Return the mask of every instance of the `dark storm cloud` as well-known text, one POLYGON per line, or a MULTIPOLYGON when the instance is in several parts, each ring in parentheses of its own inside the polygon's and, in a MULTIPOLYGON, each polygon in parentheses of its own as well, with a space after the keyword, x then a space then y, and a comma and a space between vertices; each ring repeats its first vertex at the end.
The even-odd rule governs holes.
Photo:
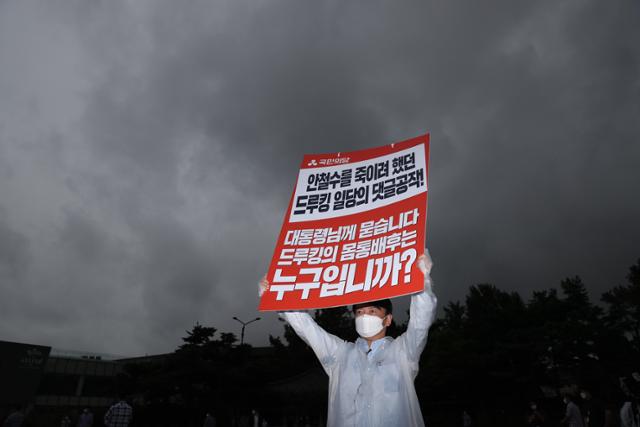
POLYGON ((24 236, 17 232, 12 230, 1 220, 2 216, 0 214, 0 274, 4 277, 8 277, 13 279, 17 279, 23 275, 28 265, 28 241, 24 236))
MULTIPOLYGON (((8 211, 0 233, 18 242, 14 251, 0 250, 1 271, 23 271, 19 303, 37 319, 57 319, 38 334, 36 324, 26 328, 23 340, 53 339, 53 345, 132 354, 170 350, 196 321, 237 332, 232 316, 248 319, 258 316, 255 283, 267 267, 300 159, 304 153, 346 151, 385 144, 432 131, 429 222, 429 244, 436 263, 434 274, 442 301, 464 297, 467 286, 484 281, 528 295, 531 290, 554 286, 566 275, 583 274, 594 296, 623 279, 626 269, 638 256, 640 173, 637 169, 640 96, 639 7, 632 3, 576 2, 313 2, 165 2, 4 4, 4 30, 15 42, 0 41, 0 61, 11 64, 0 84, 12 103, 0 101, 0 111, 12 113, 0 125, 1 207, 8 211), (88 331, 97 328, 100 339, 88 331)), ((268 333, 279 334, 282 328, 269 313, 246 334, 249 341, 264 344, 268 333)), ((5 327, 5 338, 20 339, 21 335, 5 327)), ((25 320, 13 311, 10 323, 25 320)))

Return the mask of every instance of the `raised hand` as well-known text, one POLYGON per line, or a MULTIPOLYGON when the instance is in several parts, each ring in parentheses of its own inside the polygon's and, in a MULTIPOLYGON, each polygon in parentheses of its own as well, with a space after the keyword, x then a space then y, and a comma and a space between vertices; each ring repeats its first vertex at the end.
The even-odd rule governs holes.
POLYGON ((266 273, 261 279, 258 284, 258 296, 261 297, 264 293, 264 292, 268 290, 269 286, 269 284, 266 277, 266 273))
POLYGON ((425 276, 430 275, 430 272, 433 266, 433 262, 430 256, 428 249, 425 249, 425 253, 418 258, 418 266, 420 270, 425 276))

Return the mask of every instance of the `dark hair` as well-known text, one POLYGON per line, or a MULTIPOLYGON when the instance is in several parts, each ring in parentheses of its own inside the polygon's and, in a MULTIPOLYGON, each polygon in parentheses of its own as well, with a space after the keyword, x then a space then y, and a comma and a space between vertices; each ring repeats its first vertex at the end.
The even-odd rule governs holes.
POLYGON ((392 314, 392 304, 390 299, 385 299, 381 300, 373 301, 362 303, 354 304, 352 308, 353 313, 355 314, 356 310, 362 308, 371 306, 380 308, 386 310, 386 314, 392 314))

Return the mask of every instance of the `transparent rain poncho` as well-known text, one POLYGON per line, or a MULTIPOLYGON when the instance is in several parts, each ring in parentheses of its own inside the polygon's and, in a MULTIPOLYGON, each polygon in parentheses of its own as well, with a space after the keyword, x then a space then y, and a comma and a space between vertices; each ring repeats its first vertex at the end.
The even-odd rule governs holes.
POLYGON ((414 386, 414 380, 418 372, 420 356, 427 342, 428 331, 434 319, 437 300, 431 289, 429 276, 425 275, 425 290, 411 297, 409 325, 406 332, 396 339, 385 337, 373 343, 371 352, 367 355, 368 347, 367 342, 361 338, 352 343, 343 340, 327 332, 317 325, 307 312, 285 312, 279 313, 293 328, 298 335, 312 348, 329 377, 329 388, 327 426, 332 427, 352 426, 359 427, 390 426, 425 426, 414 386))

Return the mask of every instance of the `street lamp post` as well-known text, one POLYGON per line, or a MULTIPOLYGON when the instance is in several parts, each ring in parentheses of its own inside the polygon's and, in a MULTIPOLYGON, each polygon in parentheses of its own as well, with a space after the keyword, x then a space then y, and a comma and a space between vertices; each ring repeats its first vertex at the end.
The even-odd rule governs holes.
POLYGON ((244 337, 245 327, 249 324, 256 321, 260 320, 262 318, 258 317, 256 318, 247 322, 245 322, 241 320, 234 316, 233 319, 241 323, 242 324, 241 337, 241 345, 243 345, 244 341, 244 337))

